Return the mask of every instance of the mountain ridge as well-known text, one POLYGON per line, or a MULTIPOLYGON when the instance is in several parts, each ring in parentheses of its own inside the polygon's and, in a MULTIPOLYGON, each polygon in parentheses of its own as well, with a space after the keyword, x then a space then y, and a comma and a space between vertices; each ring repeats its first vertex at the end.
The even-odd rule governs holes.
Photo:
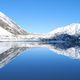
POLYGON ((11 33, 15 35, 26 35, 29 34, 18 25, 11 20, 11 19, 1 12, 0 13, 0 27, 4 28, 6 30, 11 33))
MULTIPOLYGON (((45 39, 49 39, 54 40, 54 39, 58 41, 61 40, 63 40, 64 36, 65 37, 67 38, 64 40, 68 40, 69 37, 69 40, 71 40, 69 36, 76 36, 80 36, 80 23, 76 23, 72 24, 62 27, 60 27, 46 34, 38 34, 30 33, 29 31, 29 33, 23 29, 18 25, 14 22, 7 16, 1 12, 0 13, 0 41, 41 41, 43 39, 44 40, 45 39), (67 36, 67 37, 65 36, 66 34, 67 36)), ((76 37, 78 38, 80 37, 76 37)))
POLYGON ((80 35, 80 23, 72 23, 72 24, 62 27, 60 27, 56 29, 55 29, 52 31, 47 34, 58 34, 59 33, 60 34, 65 33, 63 34, 76 35, 80 35))

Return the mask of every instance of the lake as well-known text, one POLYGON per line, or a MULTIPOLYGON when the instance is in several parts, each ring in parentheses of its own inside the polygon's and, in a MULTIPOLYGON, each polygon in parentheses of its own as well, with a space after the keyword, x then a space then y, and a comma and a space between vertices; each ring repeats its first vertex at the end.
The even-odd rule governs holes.
POLYGON ((34 42, 0 42, 0 80, 80 80, 80 53, 79 46, 75 47, 64 48, 64 45, 63 44, 59 44, 60 47, 61 45, 61 48, 51 43, 52 44, 47 43, 49 44, 44 43, 34 42))

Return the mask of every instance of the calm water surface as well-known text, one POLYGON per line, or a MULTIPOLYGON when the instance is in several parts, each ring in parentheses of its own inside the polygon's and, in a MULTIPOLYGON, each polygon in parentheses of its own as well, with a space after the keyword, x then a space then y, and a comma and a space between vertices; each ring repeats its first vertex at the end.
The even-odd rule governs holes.
MULTIPOLYGON (((1 48, 0 57, 0 67, 1 65, 0 72, 0 80, 80 80, 80 62, 79 58, 77 59, 73 59, 77 57, 78 56, 73 57, 64 55, 60 54, 56 53, 58 52, 54 50, 55 51, 51 50, 51 49, 49 45, 33 44, 32 43, 28 45, 24 45, 22 42, 22 45, 18 44, 13 45, 13 43, 0 43, 1 48), (14 53, 13 55, 11 54, 14 53), (2 52, 2 56, 1 54, 2 52), (49 47, 46 47, 47 46, 49 47)), ((68 54, 70 53, 65 53, 68 54)))

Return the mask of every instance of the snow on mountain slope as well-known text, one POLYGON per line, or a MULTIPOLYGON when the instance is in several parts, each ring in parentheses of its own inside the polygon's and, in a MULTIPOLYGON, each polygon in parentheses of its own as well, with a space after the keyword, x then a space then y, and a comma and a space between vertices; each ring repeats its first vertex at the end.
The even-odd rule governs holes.
POLYGON ((13 35, 11 33, 4 29, 0 26, 0 36, 6 35, 10 36, 8 35, 13 35))
POLYGON ((67 26, 58 28, 48 33, 49 34, 55 34, 53 35, 58 34, 65 34, 66 33, 70 35, 80 35, 80 24, 78 23, 74 24, 76 23, 68 25, 67 26))
POLYGON ((13 34, 18 35, 19 34, 20 35, 24 35, 29 34, 24 30, 20 27, 20 26, 16 24, 8 17, 1 12, 0 13, 0 27, 4 28, 4 29, 13 34))
POLYGON ((78 23, 72 24, 62 27, 56 29, 47 34, 35 34, 29 33, 27 32, 18 25, 16 24, 8 17, 1 12, 0 13, 0 41, 11 41, 9 40, 14 41, 27 41, 25 40, 29 41, 32 40, 30 41, 34 40, 37 41, 43 39, 47 39, 55 37, 58 35, 62 34, 75 35, 75 36, 80 35, 80 24, 78 23))

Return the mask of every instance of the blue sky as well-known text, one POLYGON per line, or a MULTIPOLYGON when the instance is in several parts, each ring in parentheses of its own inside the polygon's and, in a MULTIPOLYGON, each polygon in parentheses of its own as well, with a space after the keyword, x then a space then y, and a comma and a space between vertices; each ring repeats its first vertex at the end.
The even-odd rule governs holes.
POLYGON ((0 11, 1 11, 7 15, 18 24, 28 31, 28 32, 41 33, 47 33, 56 28, 59 27, 73 23, 79 23, 80 21, 80 0, 0 0, 0 11))

